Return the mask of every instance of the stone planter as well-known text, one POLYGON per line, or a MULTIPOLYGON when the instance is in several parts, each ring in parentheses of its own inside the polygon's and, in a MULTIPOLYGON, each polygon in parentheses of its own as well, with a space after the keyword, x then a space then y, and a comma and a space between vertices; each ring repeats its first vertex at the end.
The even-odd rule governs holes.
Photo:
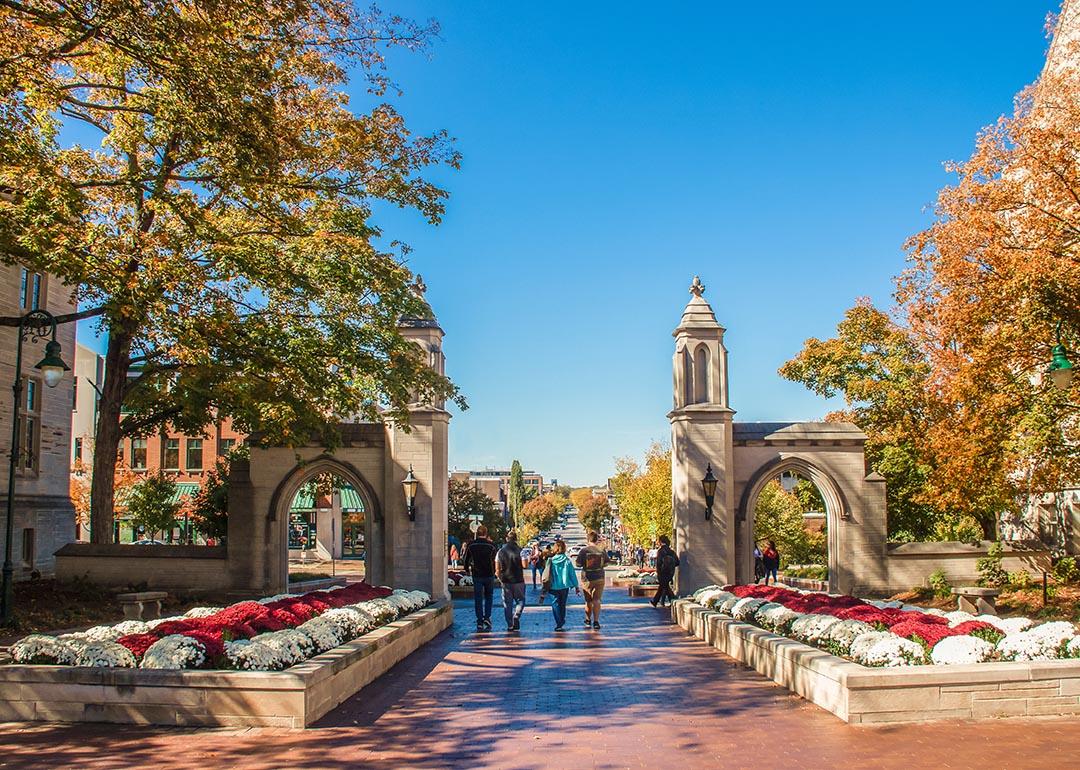
POLYGON ((409 615, 281 672, 258 672, 215 670, 164 671, 160 670, 58 666, 0 665, 0 721, 47 721, 198 726, 269 726, 301 728, 314 722, 452 624, 452 605, 443 601, 409 615))
POLYGON ((672 604, 672 618, 689 633, 849 723, 890 723, 1020 716, 1080 714, 1080 660, 1061 660, 1037 662, 1005 662, 964 665, 870 668, 832 655, 819 649, 735 620, 683 598, 672 604))

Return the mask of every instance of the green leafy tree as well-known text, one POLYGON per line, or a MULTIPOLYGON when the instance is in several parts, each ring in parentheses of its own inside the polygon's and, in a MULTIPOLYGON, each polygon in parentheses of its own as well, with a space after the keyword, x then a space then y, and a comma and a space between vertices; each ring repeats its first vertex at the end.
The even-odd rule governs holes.
POLYGON ((163 473, 159 473, 148 476, 132 487, 126 498, 127 512, 134 526, 143 528, 148 536, 170 530, 175 524, 180 508, 179 502, 173 501, 175 485, 172 479, 163 473))
POLYGON ((192 501, 192 519, 194 528, 206 538, 215 540, 220 544, 227 542, 228 526, 228 482, 230 463, 229 458, 220 458, 213 469, 208 472, 192 501))
POLYGON ((578 510, 579 519, 586 530, 599 532, 604 521, 611 516, 611 509, 607 497, 603 495, 595 495, 586 500, 578 510))
POLYGON ((778 480, 772 480, 762 489, 755 507, 754 532, 756 540, 772 540, 776 544, 784 564, 827 563, 824 540, 819 533, 810 533, 805 529, 802 506, 796 496, 785 491, 778 480))
POLYGON ((261 433, 268 442, 296 444, 315 436, 333 446, 338 414, 407 422, 409 402, 455 397, 456 391, 398 331, 399 318, 431 315, 401 261, 403 250, 387 251, 376 244, 396 242, 374 220, 372 211, 384 203, 417 210, 430 223, 439 223, 448 193, 420 175, 433 164, 458 165, 459 157, 445 133, 414 135, 391 103, 396 93, 384 67, 388 49, 426 50, 438 30, 346 0, 241 0, 213 3, 136 3, 114 0, 75 5, 57 0, 13 0, 0 6, 0 186, 15 192, 0 198, 0 254, 4 260, 56 275, 75 290, 80 312, 69 317, 97 317, 106 345, 91 491, 91 539, 107 543, 111 537, 116 451, 124 435, 146 435, 166 424, 196 434, 217 414, 231 415, 238 430, 261 433), (367 83, 368 93, 351 102, 345 88, 352 73, 367 83))
POLYGON ((612 480, 612 490, 618 505, 620 519, 632 543, 644 545, 653 544, 660 535, 672 536, 672 520, 671 453, 667 446, 657 442, 651 446, 646 454, 643 467, 633 458, 626 457, 616 460, 616 474, 612 480))
POLYGON ((507 490, 507 503, 511 519, 515 524, 515 526, 519 525, 518 516, 525 501, 525 496, 526 492, 523 480, 523 472, 522 467, 519 461, 515 459, 511 467, 507 490))
POLYGON ((448 532, 463 542, 469 538, 474 527, 473 517, 479 517, 480 523, 487 527, 490 537, 497 542, 504 541, 508 527, 497 505, 489 497, 466 481, 450 480, 449 485, 448 508, 448 532))

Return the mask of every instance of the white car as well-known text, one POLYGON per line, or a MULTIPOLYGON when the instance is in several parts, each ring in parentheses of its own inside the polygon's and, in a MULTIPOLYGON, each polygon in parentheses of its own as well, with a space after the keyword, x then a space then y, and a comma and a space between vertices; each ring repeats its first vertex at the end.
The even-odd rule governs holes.
POLYGON ((582 550, 583 546, 579 545, 575 545, 568 549, 568 554, 571 558, 576 557, 581 550, 582 550))

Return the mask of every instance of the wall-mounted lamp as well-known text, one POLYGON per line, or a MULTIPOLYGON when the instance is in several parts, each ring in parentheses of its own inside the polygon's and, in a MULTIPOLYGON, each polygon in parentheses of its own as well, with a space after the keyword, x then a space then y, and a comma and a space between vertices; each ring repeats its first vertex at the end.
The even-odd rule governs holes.
POLYGON ((711 466, 709 462, 705 476, 701 481, 706 501, 705 519, 710 520, 712 513, 712 507, 714 502, 716 489, 718 481, 713 474, 711 466))
POLYGON ((419 485, 419 481, 414 475, 412 466, 410 465, 408 473, 402 482, 403 491, 406 501, 408 514, 410 521, 415 521, 415 504, 416 496, 419 485))

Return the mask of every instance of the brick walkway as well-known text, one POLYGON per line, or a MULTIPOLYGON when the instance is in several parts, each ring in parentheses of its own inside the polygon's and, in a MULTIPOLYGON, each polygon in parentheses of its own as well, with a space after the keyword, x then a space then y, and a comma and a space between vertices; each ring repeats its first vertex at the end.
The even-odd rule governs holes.
MULTIPOLYGON (((611 589, 602 632, 582 631, 580 603, 571 608, 568 633, 553 635, 549 609, 529 605, 520 636, 472 633, 471 603, 457 602, 456 626, 308 730, 189 730, 92 725, 0 725, 0 768, 31 767, 265 768, 319 768, 339 766, 414 768, 617 768, 816 767, 933 768, 1069 767, 1080 759, 1080 720, 1062 719, 960 723, 875 728, 849 726, 684 635, 664 614, 642 602, 627 602, 622 590, 611 589)), ((496 629, 501 628, 501 607, 496 607, 496 629)))

